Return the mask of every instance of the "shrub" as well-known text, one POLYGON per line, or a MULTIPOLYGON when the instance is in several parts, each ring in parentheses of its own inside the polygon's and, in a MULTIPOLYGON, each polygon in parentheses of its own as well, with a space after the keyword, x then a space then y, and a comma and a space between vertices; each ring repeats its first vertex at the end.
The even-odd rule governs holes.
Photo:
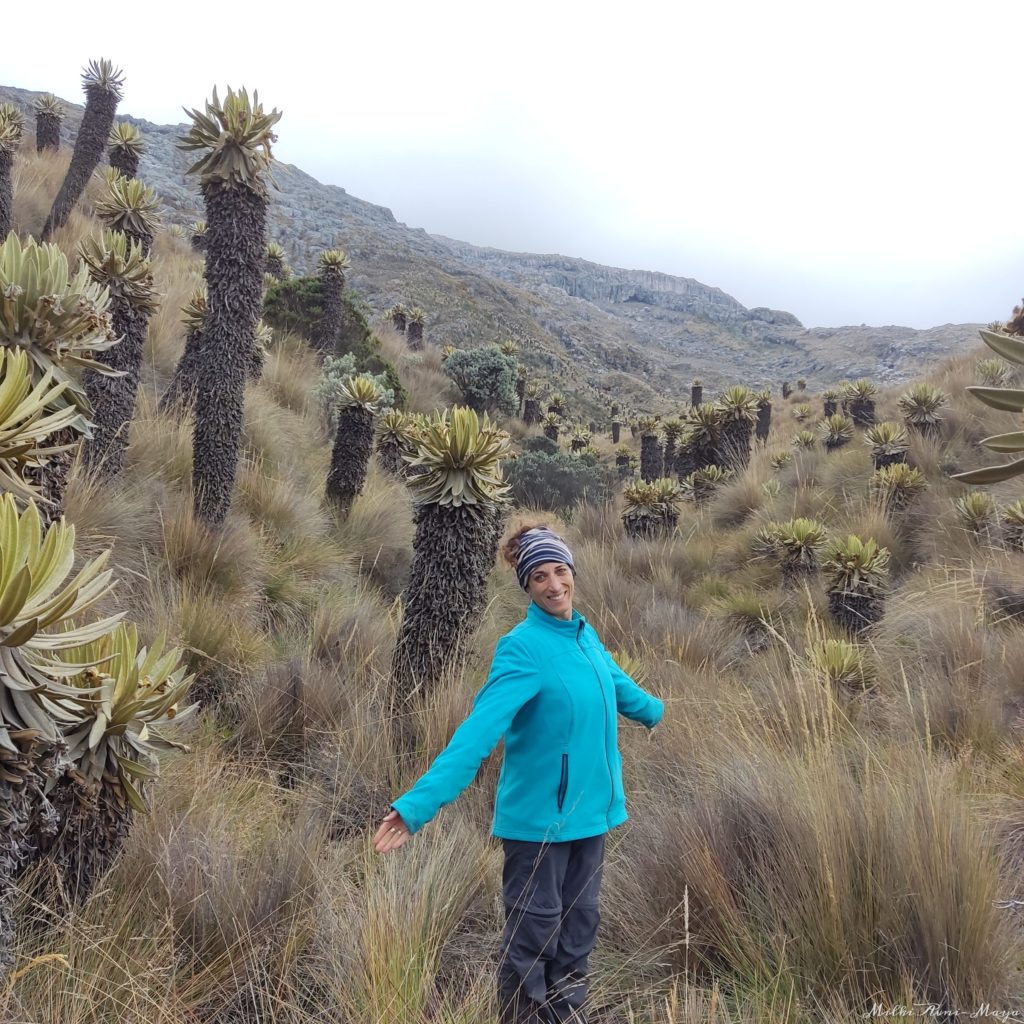
POLYGON ((443 366, 444 371, 461 390, 468 406, 479 413, 496 409, 509 415, 514 414, 519 406, 516 385, 518 366, 515 358, 502 352, 498 345, 489 345, 477 349, 457 351, 446 359, 443 366))
POLYGON ((589 465, 585 459, 574 458, 563 452, 530 451, 505 464, 505 472, 514 499, 521 505, 559 510, 570 509, 579 502, 596 503, 609 499, 614 489, 613 477, 604 467, 589 465))

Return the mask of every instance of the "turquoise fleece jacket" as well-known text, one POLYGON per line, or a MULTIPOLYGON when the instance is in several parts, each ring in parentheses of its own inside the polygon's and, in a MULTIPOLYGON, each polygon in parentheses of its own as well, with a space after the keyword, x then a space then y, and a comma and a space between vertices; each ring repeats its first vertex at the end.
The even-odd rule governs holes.
POLYGON ((499 640, 487 680, 474 699, 471 712, 453 733, 451 740, 413 787, 391 804, 414 834, 470 785, 481 764, 504 736, 504 756, 497 787, 492 834, 502 838, 532 841, 566 841, 600 835, 628 819, 618 746, 616 712, 653 729, 663 716, 665 704, 642 689, 616 665, 594 630, 577 611, 570 620, 556 619, 531 602, 524 620, 499 640))

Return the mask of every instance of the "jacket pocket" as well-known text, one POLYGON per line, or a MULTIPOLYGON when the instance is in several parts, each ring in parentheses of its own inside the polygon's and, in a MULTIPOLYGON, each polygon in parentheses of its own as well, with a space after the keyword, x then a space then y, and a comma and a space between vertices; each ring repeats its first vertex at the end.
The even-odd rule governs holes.
POLYGON ((563 753, 561 759, 561 773, 557 797, 557 804, 559 812, 561 812, 566 794, 568 782, 568 753, 563 753))

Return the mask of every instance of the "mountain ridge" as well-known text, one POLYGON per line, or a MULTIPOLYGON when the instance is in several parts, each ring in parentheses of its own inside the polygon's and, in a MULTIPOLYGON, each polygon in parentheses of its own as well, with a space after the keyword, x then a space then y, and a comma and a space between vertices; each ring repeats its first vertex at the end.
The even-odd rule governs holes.
MULTIPOLYGON (((804 377, 812 387, 823 387, 845 378, 869 376, 884 384, 899 384, 919 374, 922 365, 965 350, 976 342, 978 325, 944 325, 923 330, 899 326, 806 328, 792 313, 763 307, 747 308, 721 288, 664 272, 610 267, 575 256, 517 253, 457 240, 400 223, 389 208, 352 196, 343 186, 323 184, 294 165, 279 163, 273 170, 279 188, 271 193, 267 237, 283 245, 296 272, 307 271, 324 248, 344 247, 353 264, 348 280, 372 314, 380 314, 396 302, 421 306, 427 313, 427 339, 466 347, 515 337, 531 375, 556 381, 586 411, 597 412, 613 397, 630 407, 666 411, 683 402, 696 375, 711 389, 737 382, 777 388, 782 381, 804 377)), ((183 126, 159 124, 123 113, 118 118, 138 126, 145 144, 138 174, 161 195, 164 222, 184 226, 203 215, 200 193, 186 173, 192 159, 175 145, 183 126)), ((33 125, 32 102, 40 93, 0 85, 0 98, 22 108, 33 125)), ((64 101, 67 111, 61 138, 70 143, 81 117, 82 105, 64 101)))

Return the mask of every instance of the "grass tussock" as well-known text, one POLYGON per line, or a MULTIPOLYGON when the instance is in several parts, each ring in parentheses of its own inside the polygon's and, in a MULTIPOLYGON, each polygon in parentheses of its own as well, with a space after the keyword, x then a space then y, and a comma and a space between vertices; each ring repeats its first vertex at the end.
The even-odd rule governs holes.
MULTIPOLYGON (((979 353, 936 367, 930 379, 950 396, 936 435, 912 434, 908 459, 928 481, 905 515, 895 515, 872 493, 870 453, 858 430, 845 448, 793 450, 793 406, 807 403, 819 420, 820 396, 798 391, 778 404, 768 443, 703 508, 684 501, 676 527, 653 541, 623 537, 620 500, 539 516, 567 536, 577 561, 577 604, 612 650, 629 656, 668 711, 655 733, 619 719, 630 820, 609 836, 599 944, 592 957, 591 1007, 599 1024, 856 1020, 877 1004, 1012 1009, 1024 1000, 1020 919, 998 901, 1017 897, 1024 854, 1024 586, 1024 554, 1009 549, 1001 530, 972 528, 948 473, 992 461, 977 445, 979 438, 1012 429, 1006 417, 965 397, 979 353), (820 566, 790 580, 763 548, 764 530, 802 515, 820 520, 829 538, 872 537, 891 552, 880 621, 853 637, 833 620, 820 566), (794 456, 776 470, 770 457, 783 450, 794 456)), ((383 707, 413 539, 413 510, 406 487, 372 465, 364 491, 343 520, 322 500, 330 448, 314 398, 318 359, 300 336, 276 336, 259 382, 247 389, 244 452, 226 528, 213 534, 191 514, 191 419, 156 409, 185 343, 180 311, 203 267, 184 240, 161 231, 153 251, 161 307, 151 321, 125 471, 106 482, 75 466, 66 502, 82 561, 111 546, 119 583, 111 606, 128 608, 146 641, 162 632, 183 648, 205 710, 189 731, 190 751, 171 754, 111 874, 82 906, 47 904, 30 877, 22 887, 16 969, 0 997, 3 1020, 63 1024, 283 1021, 287 1024, 495 1024, 494 963, 502 924, 500 847, 488 834, 500 754, 486 758, 475 783, 397 854, 379 859, 368 841, 389 803, 442 751, 484 680, 495 640, 522 617, 525 599, 512 573, 496 567, 466 665, 412 711, 420 747, 412 760, 396 758, 383 707)), ((382 355, 397 367, 413 411, 430 412, 458 398, 433 343, 416 354, 387 326, 377 329, 382 355)), ((16 228, 37 233, 63 176, 69 154, 36 156, 24 146, 14 166, 16 228)), ((56 240, 67 249, 95 228, 88 197, 56 240)), ((878 394, 878 419, 900 419, 897 388, 878 394)), ((1012 482, 990 489, 997 512, 1018 495, 1012 482)), ((512 422, 516 439, 538 433, 512 422)))

